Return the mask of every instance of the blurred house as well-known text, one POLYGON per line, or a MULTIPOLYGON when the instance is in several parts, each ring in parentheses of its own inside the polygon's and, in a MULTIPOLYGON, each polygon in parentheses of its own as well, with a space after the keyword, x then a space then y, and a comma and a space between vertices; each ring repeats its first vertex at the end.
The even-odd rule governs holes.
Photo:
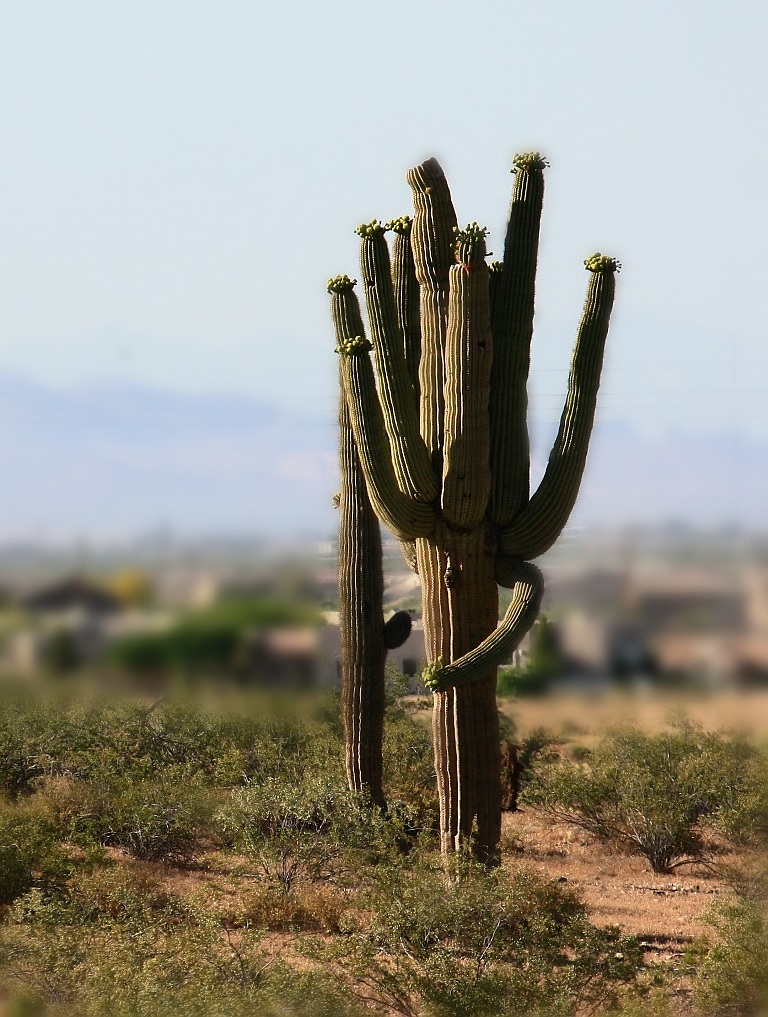
MULTIPOLYGON (((318 645, 319 679, 325 685, 339 685, 341 678, 341 638, 338 612, 326 611, 324 615, 327 624, 318 631, 318 645)), ((421 673, 426 663, 426 657, 423 625, 420 620, 414 620, 408 639, 400 647, 387 651, 387 663, 394 666, 410 679, 413 690, 417 689, 416 680, 421 673)))
POLYGON ((637 676, 684 679, 688 678, 711 683, 768 680, 768 570, 754 568, 710 568, 687 566, 608 571, 595 569, 553 578, 549 580, 544 610, 557 620, 565 655, 574 671, 604 672, 618 677, 637 676))
POLYGON ((44 667, 62 671, 73 670, 100 657, 108 644, 110 620, 123 609, 119 598, 100 585, 84 577, 75 575, 63 578, 28 591, 18 597, 17 606, 29 620, 29 624, 11 633, 5 641, 3 654, 5 667, 18 673, 28 673, 44 667))

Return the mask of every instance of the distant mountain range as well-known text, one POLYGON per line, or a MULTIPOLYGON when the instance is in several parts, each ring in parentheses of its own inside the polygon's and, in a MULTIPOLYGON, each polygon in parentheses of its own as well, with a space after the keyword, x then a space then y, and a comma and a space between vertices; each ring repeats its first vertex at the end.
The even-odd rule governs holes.
POLYGON ((90 385, 57 391, 6 376, 0 376, 0 473, 4 495, 0 500, 0 535, 32 535, 129 536, 148 529, 165 528, 187 533, 330 533, 336 524, 330 498, 336 489, 335 421, 303 418, 241 396, 191 395, 134 385, 90 385))
MULTIPOLYGON (((3 496, 0 500, 0 539, 15 536, 126 537, 161 526, 186 534, 329 535, 336 527, 330 496, 337 489, 335 421, 306 418, 244 396, 182 394, 133 384, 91 384, 59 390, 0 374, 0 466, 3 496)), ((738 434, 718 433, 699 435, 677 432, 650 438, 613 423, 598 429, 574 520, 575 525, 616 525, 626 522, 659 523, 675 519, 697 526, 735 522, 764 528, 768 517, 768 444, 738 434)), ((542 471, 549 450, 538 442, 533 471, 542 471)))

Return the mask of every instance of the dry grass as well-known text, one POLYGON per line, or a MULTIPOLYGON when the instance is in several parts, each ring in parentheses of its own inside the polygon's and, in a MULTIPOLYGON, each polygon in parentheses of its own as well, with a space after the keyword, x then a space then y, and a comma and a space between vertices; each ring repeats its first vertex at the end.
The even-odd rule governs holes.
POLYGON ((708 694, 655 693, 645 695, 614 692, 591 695, 565 694, 501 702, 502 711, 514 720, 520 738, 537 727, 543 727, 572 741, 591 747, 605 728, 623 721, 632 721, 651 734, 663 728, 670 717, 680 713, 709 730, 728 728, 743 730, 759 741, 768 741, 768 690, 748 692, 726 691, 708 694))

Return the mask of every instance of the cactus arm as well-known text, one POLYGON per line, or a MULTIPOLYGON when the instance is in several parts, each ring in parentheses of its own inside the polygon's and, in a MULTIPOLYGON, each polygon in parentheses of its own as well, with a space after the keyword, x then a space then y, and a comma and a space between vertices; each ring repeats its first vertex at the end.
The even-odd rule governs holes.
POLYGON ((390 447, 376 390, 372 366, 367 348, 341 350, 342 375, 345 394, 349 407, 352 426, 371 501, 380 519, 399 540, 406 540, 428 535, 434 528, 436 516, 432 506, 408 497, 399 490, 392 463, 390 447))
POLYGON ((386 227, 394 233, 392 252, 392 281, 396 305, 398 322, 403 339, 405 357, 418 408, 420 391, 419 380, 419 366, 421 354, 420 301, 419 288, 411 244, 412 219, 408 215, 387 222, 386 227))
POLYGON ((426 668, 422 675, 422 681, 433 692, 444 692, 450 688, 470 685, 507 660, 536 620, 544 588, 544 579, 538 568, 527 562, 520 562, 513 588, 513 597, 501 623, 492 633, 475 648, 452 663, 443 666, 439 660, 426 668))
POLYGON ((489 416, 488 405, 493 350, 488 293, 489 271, 484 259, 486 230, 473 223, 461 232, 457 231, 456 256, 458 263, 450 268, 450 301, 445 353, 445 435, 442 502, 444 516, 452 526, 466 530, 475 528, 484 517, 491 489, 489 416))
POLYGON ((399 542, 402 555, 409 569, 418 574, 418 566, 416 545, 415 540, 401 540, 399 542))
POLYGON ((410 497, 425 502, 433 502, 438 496, 438 487, 428 451, 419 432, 418 408, 406 361, 402 334, 400 330, 391 277, 389 252, 382 225, 375 220, 356 229, 361 238, 360 260, 373 349, 380 402, 390 443, 395 474, 400 490, 410 497))
POLYGON ((529 503, 512 523, 501 532, 500 545, 502 553, 526 559, 538 557, 551 547, 561 532, 575 503, 585 466, 595 412, 606 340, 615 290, 615 274, 621 265, 614 259, 596 253, 584 263, 591 274, 583 313, 579 328, 570 371, 568 392, 558 432, 543 479, 529 503))
POLYGON ((380 519, 398 539, 407 540, 426 535, 434 528, 435 512, 431 506, 409 498, 398 489, 368 351, 371 345, 365 340, 358 301, 353 292, 354 282, 347 276, 337 276, 327 282, 332 298, 331 304, 340 361, 340 374, 351 423, 371 502, 380 519))
POLYGON ((420 312, 422 336, 419 381, 421 397, 420 408, 420 427, 437 475, 442 469, 444 406, 444 366, 443 362, 449 294, 448 273, 454 259, 452 248, 457 220, 445 175, 435 159, 430 159, 407 172, 407 180, 413 191, 414 217, 411 232, 411 243, 417 279, 420 286, 420 312))
POLYGON ((365 481, 355 445, 346 401, 342 391, 339 403, 339 464, 340 468, 338 580, 339 584, 342 694, 342 712, 345 735, 345 759, 349 787, 356 791, 367 790, 374 804, 384 806, 382 783, 382 746, 385 708, 385 634, 380 623, 383 594, 382 556, 379 523, 368 498, 365 481))
POLYGON ((384 646, 388 650, 395 649, 403 645, 411 634, 412 624, 412 620, 410 614, 406 611, 398 611, 392 615, 388 621, 384 624, 383 629, 384 646))
POLYGON ((515 156, 513 170, 515 178, 505 241, 503 268, 494 284, 493 316, 494 356, 490 399, 492 489, 490 511, 491 520, 500 527, 507 526, 528 501, 530 457, 527 417, 527 390, 534 311, 535 281, 546 162, 538 152, 515 156))
POLYGON ((327 291, 331 296, 331 313, 336 341, 339 347, 343 345, 356 337, 365 337, 365 330, 357 298, 353 291, 357 284, 357 280, 353 280, 347 275, 339 275, 328 280, 327 291))

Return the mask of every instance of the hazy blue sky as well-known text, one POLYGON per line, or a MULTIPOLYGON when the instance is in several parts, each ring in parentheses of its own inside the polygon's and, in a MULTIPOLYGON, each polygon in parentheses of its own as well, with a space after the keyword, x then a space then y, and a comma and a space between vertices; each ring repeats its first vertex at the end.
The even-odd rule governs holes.
POLYGON ((486 223, 497 253, 511 185, 509 167, 513 152, 537 147, 549 156, 533 384, 536 412, 549 420, 559 413, 569 352, 587 278, 581 260, 598 248, 624 261, 600 418, 698 431, 726 427, 768 438, 766 309, 768 6, 759 0, 538 1, 480 0, 459 6, 432 0, 262 2, 258 0, 1 0, 0 5, 0 336, 0 369, 59 384, 103 378, 149 381, 157 386, 253 394, 310 414, 333 414, 336 369, 324 283, 329 274, 356 273, 355 223, 375 216, 386 219, 410 209, 404 170, 432 153, 441 159, 451 182, 460 220, 486 223))

